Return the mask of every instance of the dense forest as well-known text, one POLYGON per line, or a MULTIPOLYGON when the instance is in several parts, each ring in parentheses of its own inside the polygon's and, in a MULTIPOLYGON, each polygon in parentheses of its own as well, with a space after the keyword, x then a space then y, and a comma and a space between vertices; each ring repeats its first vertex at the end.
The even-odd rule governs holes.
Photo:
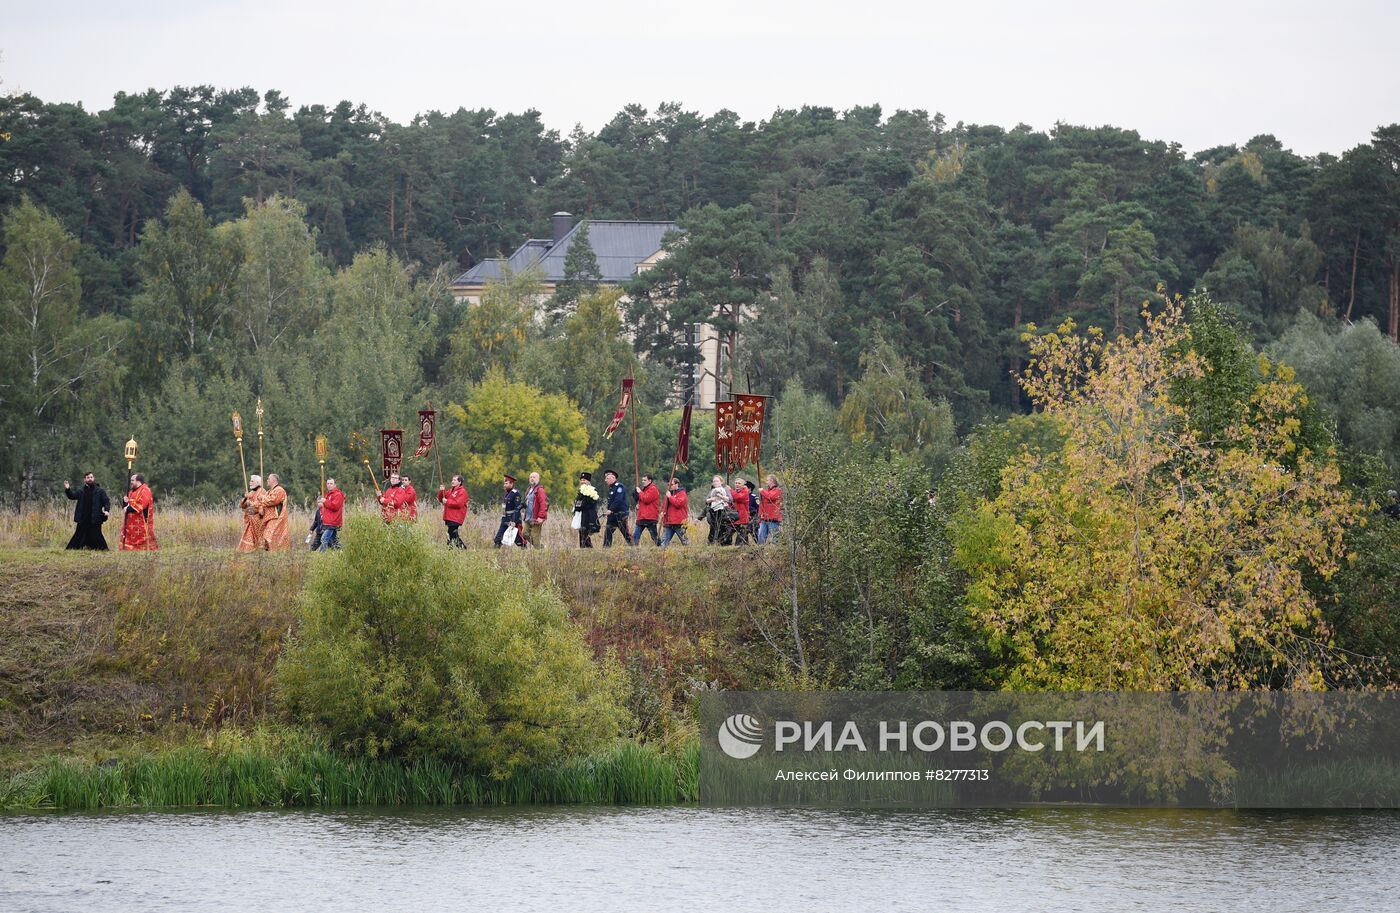
POLYGON ((406 427, 426 399, 446 410, 446 453, 485 480, 499 468, 481 449, 501 423, 527 423, 541 438, 529 445, 561 471, 596 459, 630 463, 630 445, 600 439, 621 375, 638 366, 644 463, 665 472, 675 435, 670 366, 685 361, 684 326, 702 320, 727 328, 744 313, 733 369, 736 384, 789 397, 791 421, 830 408, 844 430, 903 452, 963 436, 984 423, 1032 409, 1015 377, 1028 363, 1027 330, 1073 320, 1113 331, 1141 327, 1143 301, 1205 288, 1253 348, 1289 362, 1343 445, 1400 467, 1400 125, 1378 128, 1371 142, 1333 156, 1298 157, 1269 135, 1193 153, 1120 127, 951 125, 922 111, 784 109, 755 124, 724 110, 707 117, 674 104, 627 107, 598 132, 548 130, 537 113, 429 112, 402 126, 351 102, 295 108, 281 93, 199 87, 120 95, 101 113, 20 94, 0 98, 0 216, 4 216, 0 377, 3 489, 12 500, 46 495, 90 465, 119 478, 121 443, 134 433, 164 497, 225 499, 239 484, 227 413, 266 403, 269 459, 307 497, 315 474, 311 436, 329 434, 341 473, 358 461, 348 440, 391 419, 406 427), (462 268, 544 234, 556 209, 584 218, 679 219, 687 240, 632 289, 620 320, 611 294, 587 288, 587 270, 544 320, 533 314, 529 275, 505 282, 472 311, 453 303, 445 284, 462 268))

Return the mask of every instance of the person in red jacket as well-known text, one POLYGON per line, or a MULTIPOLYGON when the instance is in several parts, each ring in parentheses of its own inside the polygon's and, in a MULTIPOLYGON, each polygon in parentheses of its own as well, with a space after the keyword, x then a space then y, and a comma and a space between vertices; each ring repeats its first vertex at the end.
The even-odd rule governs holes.
POLYGON ((465 544, 459 534, 460 527, 465 521, 469 500, 469 494, 465 488, 462 475, 454 475, 451 480, 452 486, 450 490, 441 485, 436 497, 443 505, 443 520, 447 529, 449 545, 459 548, 465 548, 465 544))
POLYGON ((330 548, 340 548, 338 533, 343 524, 345 497, 334 478, 327 478, 326 483, 326 492, 318 501, 320 516, 320 536, 316 551, 325 551, 330 548))
POLYGON ((765 487, 760 491, 759 525, 757 540, 759 544, 764 544, 777 534, 783 519, 783 489, 779 486, 775 476, 770 474, 767 478, 765 487))
POLYGON ((734 545, 748 544, 749 540, 748 532, 750 517, 749 491, 742 478, 736 477, 730 490, 734 508, 738 515, 735 525, 734 545))
POLYGON ((679 480, 673 477, 669 484, 669 491, 665 498, 664 519, 665 532, 660 546, 667 546, 673 537, 678 537, 682 545, 688 545, 686 530, 689 518, 688 513, 688 497, 686 492, 681 486, 679 480))
POLYGON ((417 505, 418 501, 416 490, 413 486, 408 476, 401 476, 402 486, 407 493, 408 515, 409 522, 416 522, 417 514, 417 505))
POLYGON ((661 495, 650 474, 643 474, 641 478, 642 485, 636 489, 637 501, 637 524, 634 533, 634 544, 639 545, 644 530, 649 530, 655 545, 661 545, 657 528, 661 510, 661 495))
POLYGON ((548 506, 547 489, 542 485, 540 472, 531 472, 528 478, 528 487, 525 493, 523 523, 527 545, 543 549, 543 524, 547 518, 548 506))
POLYGON ((395 472, 390 475, 389 483, 383 490, 378 499, 382 509, 382 515, 386 524, 398 519, 412 522, 413 516, 410 507, 410 492, 403 487, 401 477, 395 472))

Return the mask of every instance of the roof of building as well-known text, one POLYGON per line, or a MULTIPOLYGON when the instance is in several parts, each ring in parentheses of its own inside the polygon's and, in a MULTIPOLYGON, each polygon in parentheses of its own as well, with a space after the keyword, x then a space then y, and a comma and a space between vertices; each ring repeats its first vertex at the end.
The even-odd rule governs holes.
POLYGON ((529 239, 507 258, 494 258, 481 261, 452 281, 453 286, 479 286, 503 276, 506 267, 515 274, 534 264, 538 264, 543 282, 556 283, 565 279, 564 264, 569 249, 584 223, 588 225, 588 239, 598 261, 602 282, 620 283, 632 278, 638 264, 660 250, 664 234, 679 228, 674 221, 637 221, 581 220, 557 244, 547 239, 529 239))

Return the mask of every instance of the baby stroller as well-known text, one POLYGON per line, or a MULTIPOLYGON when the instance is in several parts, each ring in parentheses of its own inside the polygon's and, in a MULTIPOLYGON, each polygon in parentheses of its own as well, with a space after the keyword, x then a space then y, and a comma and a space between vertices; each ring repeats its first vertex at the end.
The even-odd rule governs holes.
POLYGON ((738 513, 733 507, 726 508, 713 507, 706 510, 703 518, 709 525, 708 543, 726 546, 733 544, 737 529, 738 513))

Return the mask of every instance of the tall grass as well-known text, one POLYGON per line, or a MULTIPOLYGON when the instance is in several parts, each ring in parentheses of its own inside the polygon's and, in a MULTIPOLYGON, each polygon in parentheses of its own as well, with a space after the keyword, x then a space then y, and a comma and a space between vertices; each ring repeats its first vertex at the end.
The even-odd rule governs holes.
POLYGON ((0 808, 88 810, 107 808, 236 807, 308 807, 438 805, 586 804, 663 805, 695 802, 698 797, 698 744, 692 742, 675 754, 627 740, 592 756, 516 773, 503 781, 477 775, 434 759, 406 761, 354 758, 337 753, 318 742, 306 741, 274 748, 253 744, 225 751, 192 744, 146 756, 100 763, 57 758, 0 782, 0 808))

